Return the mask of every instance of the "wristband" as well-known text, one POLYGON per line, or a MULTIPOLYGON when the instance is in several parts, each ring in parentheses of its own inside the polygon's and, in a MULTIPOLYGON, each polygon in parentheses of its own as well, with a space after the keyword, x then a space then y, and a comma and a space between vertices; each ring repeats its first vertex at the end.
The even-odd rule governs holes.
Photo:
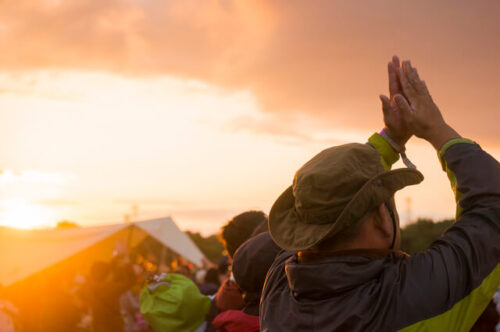
POLYGON ((379 134, 381 136, 386 140, 391 147, 396 153, 400 154, 403 162, 408 168, 417 169, 416 165, 412 163, 406 155, 405 150, 406 150, 404 146, 401 146, 397 143, 389 136, 384 128, 379 134))
POLYGON ((405 147, 404 146, 402 147, 397 143, 389 136, 384 128, 382 131, 380 131, 379 135, 386 139, 386 140, 393 149, 393 150, 399 154, 405 151, 405 147))

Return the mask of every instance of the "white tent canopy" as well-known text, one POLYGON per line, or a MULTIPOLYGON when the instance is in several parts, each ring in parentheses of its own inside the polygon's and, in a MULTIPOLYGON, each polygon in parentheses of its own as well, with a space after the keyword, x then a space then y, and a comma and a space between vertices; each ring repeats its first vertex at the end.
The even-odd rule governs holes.
POLYGON ((21 230, 9 228, 0 228, 0 284, 7 286, 79 254, 83 252, 85 257, 89 256, 93 259, 104 259, 111 255, 114 244, 117 240, 125 240, 130 246, 134 246, 148 235, 152 236, 162 244, 193 263, 200 265, 205 257, 187 235, 178 228, 171 217, 132 223, 125 223, 106 226, 83 228, 35 230, 21 230))

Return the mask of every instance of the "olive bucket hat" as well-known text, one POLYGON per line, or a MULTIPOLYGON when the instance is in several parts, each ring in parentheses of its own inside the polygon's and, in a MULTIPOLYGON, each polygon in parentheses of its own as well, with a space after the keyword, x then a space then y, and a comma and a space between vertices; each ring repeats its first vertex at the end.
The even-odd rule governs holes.
POLYGON ((423 179, 423 175, 419 171, 408 168, 386 171, 381 162, 381 156, 375 148, 368 144, 351 143, 330 148, 322 151, 300 168, 296 173, 292 185, 284 191, 272 206, 269 217, 269 230, 273 239, 281 248, 291 251, 298 251, 307 249, 316 245, 326 238, 332 237, 361 219, 366 212, 391 198, 395 192, 409 185, 419 184, 423 179))

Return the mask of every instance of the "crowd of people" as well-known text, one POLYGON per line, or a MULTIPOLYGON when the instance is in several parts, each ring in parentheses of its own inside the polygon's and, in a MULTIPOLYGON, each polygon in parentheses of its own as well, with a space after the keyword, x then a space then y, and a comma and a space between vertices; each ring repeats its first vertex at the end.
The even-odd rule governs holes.
POLYGON ((259 331, 259 308, 261 294, 267 272, 278 253, 281 249, 275 244, 267 230, 267 217, 262 211, 247 211, 231 219, 222 229, 221 237, 228 255, 218 263, 217 268, 201 269, 194 274, 194 279, 187 276, 175 276, 168 274, 161 275, 153 282, 143 289, 141 296, 141 312, 157 331, 259 331))
POLYGON ((260 331, 493 331, 498 323, 500 269, 500 164, 473 141, 463 138, 446 122, 417 71, 409 61, 401 63, 395 56, 389 64, 389 96, 381 96, 384 125, 382 132, 371 135, 366 144, 347 144, 326 149, 315 156, 297 171, 292 183, 275 202, 268 217, 263 211, 245 211, 223 225, 220 236, 228 256, 216 264, 196 267, 179 259, 169 267, 151 269, 132 260, 123 245, 111 262, 95 262, 75 292, 86 315, 74 319, 74 329, 63 330, 119 331, 253 332, 260 331), (443 169, 449 177, 457 202, 456 223, 426 251, 410 256, 400 250, 400 226, 394 196, 399 189, 422 182, 423 176, 405 154, 405 144, 413 135, 426 140, 436 149, 443 169), (401 157, 407 167, 391 170, 392 165, 401 157))
MULTIPOLYGON (((166 265, 148 249, 136 247, 131 251, 125 241, 116 241, 112 259, 107 261, 93 261, 89 259, 89 265, 83 264, 63 264, 38 273, 6 289, 0 288, 0 331, 124 331, 129 332, 152 331, 148 323, 140 313, 139 296, 142 286, 158 274, 166 272, 179 273, 191 276, 194 270, 194 266, 174 254, 170 264, 166 265)), ((153 240, 146 238, 145 243, 153 240)))
MULTIPOLYGON (((462 137, 446 122, 417 71, 408 60, 402 63, 395 57, 388 63, 389 97, 381 94, 384 128, 371 136, 366 144, 352 143, 329 148, 316 155, 297 171, 291 185, 277 199, 271 209, 268 222, 256 223, 258 212, 248 212, 238 216, 223 228, 222 237, 232 262, 232 273, 222 284, 213 299, 199 298, 199 317, 190 316, 170 330, 197 331, 385 331, 492 331, 499 321, 492 299, 500 283, 500 164, 473 141, 462 137), (424 177, 406 155, 405 145, 413 135, 429 142, 436 150, 443 169, 448 175, 456 200, 456 222, 426 251, 410 256, 400 250, 400 228, 394 194, 402 188, 420 183, 424 177), (392 166, 400 157, 407 167, 391 170, 392 166), (239 237, 231 239, 233 229, 239 237), (181 324, 192 321, 190 327, 181 324)), ((176 284, 165 276, 142 292, 147 299, 154 299, 157 293, 165 295, 176 284)), ((154 311, 151 304, 144 313, 155 329, 165 330, 169 310, 154 311)))

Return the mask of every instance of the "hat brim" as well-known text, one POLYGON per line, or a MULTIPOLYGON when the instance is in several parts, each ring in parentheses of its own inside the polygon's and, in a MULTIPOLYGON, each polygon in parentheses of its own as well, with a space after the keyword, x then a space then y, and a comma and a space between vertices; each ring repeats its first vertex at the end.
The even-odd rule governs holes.
POLYGON ((368 210, 386 201, 392 197, 395 192, 407 186, 420 183, 424 177, 419 171, 407 168, 403 168, 385 172, 374 177, 365 183, 361 189, 357 192, 341 212, 337 219, 325 224, 304 223, 295 209, 295 199, 292 186, 288 187, 279 197, 273 205, 269 215, 269 229, 271 236, 278 246, 289 251, 298 251, 310 248, 318 244, 323 240, 336 234, 360 219, 368 210))

